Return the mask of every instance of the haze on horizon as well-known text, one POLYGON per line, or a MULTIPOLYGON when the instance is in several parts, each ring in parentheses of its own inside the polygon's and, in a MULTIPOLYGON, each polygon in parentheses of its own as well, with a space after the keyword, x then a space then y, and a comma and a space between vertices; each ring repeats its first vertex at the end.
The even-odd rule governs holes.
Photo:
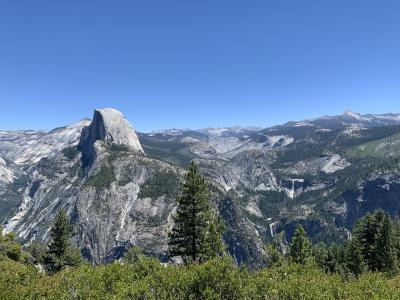
POLYGON ((347 109, 360 113, 400 113, 400 34, 399 1, 301 1, 245 1, 206 1, 196 2, 179 0, 165 1, 125 1, 111 2, 90 0, 84 1, 26 1, 3 1, 0 5, 0 130, 25 129, 49 129, 70 124, 85 117, 91 118, 94 108, 113 107, 124 113, 138 131, 147 132, 160 129, 222 127, 235 125, 267 127, 287 122, 343 113, 347 109))

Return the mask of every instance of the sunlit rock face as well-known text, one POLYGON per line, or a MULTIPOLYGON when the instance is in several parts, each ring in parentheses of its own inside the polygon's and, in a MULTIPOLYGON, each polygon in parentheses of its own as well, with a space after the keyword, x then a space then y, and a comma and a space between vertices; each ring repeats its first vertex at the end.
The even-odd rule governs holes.
POLYGON ((64 148, 77 145, 80 139, 82 129, 89 125, 92 122, 88 119, 83 119, 68 126, 57 128, 48 132, 44 131, 25 130, 11 131, 0 131, 0 156, 4 159, 22 168, 35 163, 39 162, 42 158, 54 155, 63 150, 64 148))
POLYGON ((115 144, 127 146, 133 150, 144 153, 141 145, 133 127, 122 113, 117 110, 110 108, 103 109, 96 109, 94 112, 93 120, 90 125, 83 129, 78 148, 82 151, 84 159, 89 163, 93 161, 96 155, 95 146, 96 141, 108 141, 115 144))

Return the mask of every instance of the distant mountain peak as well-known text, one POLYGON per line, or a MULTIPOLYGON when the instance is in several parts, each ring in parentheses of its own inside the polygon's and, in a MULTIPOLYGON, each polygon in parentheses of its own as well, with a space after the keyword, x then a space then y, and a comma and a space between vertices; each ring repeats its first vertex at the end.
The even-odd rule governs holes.
POLYGON ((346 110, 343 114, 345 116, 353 118, 360 119, 364 117, 359 113, 354 112, 350 110, 346 110))

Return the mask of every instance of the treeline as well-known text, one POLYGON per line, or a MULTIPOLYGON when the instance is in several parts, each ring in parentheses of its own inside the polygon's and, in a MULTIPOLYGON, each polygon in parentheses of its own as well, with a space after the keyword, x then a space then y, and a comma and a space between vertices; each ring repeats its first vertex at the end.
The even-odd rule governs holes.
POLYGON ((70 240, 71 226, 63 210, 61 210, 56 217, 50 232, 51 242, 47 245, 37 242, 32 243, 24 250, 17 241, 14 233, 10 233, 3 235, 3 231, 0 226, 0 261, 13 261, 25 264, 31 267, 35 267, 38 271, 45 272, 49 274, 53 274, 66 268, 78 266, 83 264, 84 260, 78 249, 71 244, 70 240))
POLYGON ((193 162, 182 184, 177 200, 177 208, 172 229, 169 235, 169 251, 170 263, 164 265, 156 259, 145 256, 139 248, 133 248, 127 252, 123 260, 106 265, 92 266, 84 262, 78 251, 70 243, 70 224, 64 212, 59 212, 50 231, 50 242, 46 245, 33 243, 25 250, 17 243, 13 234, 2 235, 0 229, 0 299, 174 299, 400 299, 400 287, 399 265, 400 257, 400 226, 390 216, 380 210, 365 216, 354 227, 351 238, 342 245, 327 246, 323 244, 312 245, 303 227, 298 225, 288 247, 279 240, 265 247, 266 268, 254 270, 238 266, 226 252, 222 240, 223 225, 211 203, 208 185, 193 162))
POLYGON ((301 225, 297 227, 289 247, 286 250, 281 244, 276 242, 266 247, 267 257, 267 261, 269 266, 294 263, 302 265, 310 264, 314 264, 329 274, 338 274, 345 278, 356 277, 368 272, 379 272, 387 274, 389 276, 394 276, 399 274, 400 250, 400 223, 395 221, 381 209, 366 215, 357 222, 351 234, 351 238, 341 245, 334 244, 329 247, 323 243, 312 245, 307 237, 306 233, 301 225))

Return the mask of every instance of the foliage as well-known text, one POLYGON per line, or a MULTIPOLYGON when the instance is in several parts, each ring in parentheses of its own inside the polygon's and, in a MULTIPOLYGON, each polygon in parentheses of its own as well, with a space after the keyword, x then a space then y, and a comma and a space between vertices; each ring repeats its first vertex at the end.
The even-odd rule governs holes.
POLYGON ((79 152, 77 149, 77 147, 67 147, 62 150, 63 155, 67 158, 67 159, 72 160, 77 157, 77 156, 79 152))
POLYGON ((290 257, 293 262, 296 263, 303 265, 307 263, 311 256, 311 244, 304 229, 302 225, 298 225, 296 229, 290 245, 289 252, 290 257))
POLYGON ((265 247, 265 248, 267 264, 268 267, 277 266, 279 267, 285 265, 287 262, 285 257, 281 250, 276 242, 269 244, 265 247))
MULTIPOLYGON (((161 141, 145 135, 140 135, 139 137, 145 153, 150 157, 169 163, 175 164, 185 168, 189 166, 191 161, 197 156, 190 151, 185 151, 186 144, 166 139, 164 139, 161 141)), ((195 135, 199 133, 196 132, 191 132, 195 135)))
POLYGON ((8 258, 9 259, 16 261, 23 261, 26 257, 26 253, 23 252, 21 247, 20 244, 16 241, 16 237, 14 233, 11 233, 3 235, 3 230, 0 226, 0 260, 8 258))
POLYGON ((121 144, 111 143, 109 144, 108 145, 108 149, 109 151, 120 152, 129 152, 131 149, 130 150, 129 146, 121 144))
POLYGON ((150 177, 144 184, 141 189, 139 194, 139 198, 148 198, 146 197, 155 198, 161 196, 165 194, 173 196, 176 196, 178 191, 179 185, 179 177, 175 172, 171 171, 159 171, 150 177))
POLYGON ((372 271, 378 271, 393 274, 398 272, 398 254, 400 250, 399 248, 395 249, 398 244, 398 240, 394 230, 394 225, 389 215, 382 210, 378 210, 373 213, 367 215, 358 221, 354 229, 353 239, 357 250, 363 258, 368 269, 372 271))
POLYGON ((199 172, 197 167, 193 161, 181 187, 181 192, 177 199, 177 209, 174 217, 174 225, 169 235, 169 253, 171 257, 177 256, 181 256, 185 262, 202 262, 219 255, 223 254, 222 231, 222 224, 211 206, 208 186, 203 176, 199 172))
POLYGON ((134 263, 138 261, 140 257, 142 257, 144 254, 143 250, 140 248, 136 246, 133 247, 132 247, 125 253, 124 257, 124 261, 128 263, 134 263))
POLYGON ((47 247, 45 244, 35 241, 28 245, 28 246, 26 250, 39 262, 43 264, 46 256, 47 247))
POLYGON ((115 181, 115 177, 114 168, 111 166, 107 166, 103 165, 100 170, 99 172, 98 172, 94 175, 90 177, 86 183, 87 186, 91 186, 97 188, 103 189, 104 188, 109 188, 111 184, 115 181))
POLYGON ((60 211, 56 217, 53 226, 50 231, 51 241, 45 254, 44 261, 46 265, 50 272, 54 272, 59 271, 64 268, 68 266, 76 266, 82 263, 83 260, 78 250, 71 245, 70 241, 70 237, 71 227, 69 221, 66 216, 64 211, 60 209, 60 211))
MULTIPOLYGON (((252 271, 239 267, 229 257, 217 257, 200 264, 197 263, 179 266, 173 265, 162 265, 158 260, 144 256, 140 249, 134 247, 128 253, 123 264, 116 262, 110 264, 97 266, 83 265, 64 269, 50 276, 39 272, 32 266, 6 258, 0 260, 0 299, 139 299, 169 300, 176 299, 372 299, 398 299, 400 295, 400 276, 390 278, 383 273, 365 271, 357 277, 344 277, 338 272, 327 272, 309 259, 303 265, 291 262, 281 254, 277 243, 267 246, 267 253, 272 254, 274 263, 268 263, 269 267, 252 271)), ((312 252, 316 262, 328 263, 336 260, 345 266, 345 261, 353 250, 351 241, 342 246, 328 247, 323 244, 316 245, 312 252)), ((385 236, 385 217, 376 212, 360 223, 368 223, 375 219, 382 226, 382 236, 385 236)), ((305 244, 306 233, 298 227, 295 236, 305 244)), ((60 217, 59 224, 66 224, 60 217)), ((291 244, 299 242, 295 240, 291 244)))
POLYGON ((284 255, 276 242, 266 246, 267 266, 282 266, 292 262, 300 265, 315 264, 326 271, 327 273, 338 274, 345 278, 356 277, 361 276, 367 272, 383 272, 390 276, 399 275, 400 244, 400 224, 394 222, 390 216, 380 209, 375 212, 368 214, 359 220, 355 226, 352 233, 352 239, 345 242, 341 245, 335 244, 329 247, 322 243, 311 245, 305 231, 301 225, 297 227, 293 236, 289 249, 288 255, 284 255))
POLYGON ((0 261, 0 299, 155 299, 159 300, 186 299, 331 299, 398 299, 400 295, 400 276, 391 279, 380 273, 367 273, 356 279, 352 278, 347 280, 336 274, 328 274, 314 265, 307 265, 301 266, 296 264, 277 266, 252 272, 236 266, 229 258, 216 258, 202 264, 192 264, 184 266, 163 266, 156 260, 141 256, 137 261, 131 264, 114 263, 95 267, 87 265, 64 270, 52 276, 38 273, 35 269, 12 261, 0 261))
POLYGON ((321 245, 314 247, 314 252, 316 263, 330 273, 338 273, 347 277, 352 276, 359 276, 369 271, 383 272, 392 276, 399 273, 399 261, 400 243, 398 229, 399 225, 394 223, 390 216, 380 210, 375 211, 375 212, 368 214, 359 220, 355 226, 352 233, 352 239, 346 242, 342 245, 335 245, 328 247, 321 245))
MULTIPOLYGON (((105 145, 108 151, 109 156, 108 157, 108 161, 111 163, 119 158, 126 156, 126 154, 133 153, 131 148, 129 146, 121 144, 118 144, 110 142, 106 142, 105 145)), ((137 152, 136 155, 138 154, 137 152)))

